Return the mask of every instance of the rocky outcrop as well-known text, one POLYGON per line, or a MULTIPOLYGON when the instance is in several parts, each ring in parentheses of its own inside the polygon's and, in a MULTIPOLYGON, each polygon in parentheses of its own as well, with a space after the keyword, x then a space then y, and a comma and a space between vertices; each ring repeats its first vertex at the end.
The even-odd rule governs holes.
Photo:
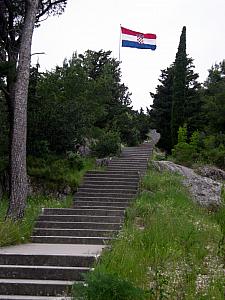
POLYGON ((203 166, 199 167, 195 170, 198 174, 202 176, 212 178, 210 179, 221 181, 225 181, 225 171, 222 170, 213 166, 210 166, 206 165, 208 166, 203 166))
POLYGON ((221 202, 221 192, 223 184, 210 178, 199 175, 191 169, 174 163, 170 161, 153 161, 153 165, 156 169, 160 171, 167 170, 172 172, 176 172, 184 176, 183 183, 186 186, 197 203, 212 210, 216 209, 220 206, 221 202))
POLYGON ((152 131, 151 129, 148 135, 154 145, 156 145, 160 139, 161 135, 160 137, 160 133, 157 132, 156 129, 152 129, 152 131))

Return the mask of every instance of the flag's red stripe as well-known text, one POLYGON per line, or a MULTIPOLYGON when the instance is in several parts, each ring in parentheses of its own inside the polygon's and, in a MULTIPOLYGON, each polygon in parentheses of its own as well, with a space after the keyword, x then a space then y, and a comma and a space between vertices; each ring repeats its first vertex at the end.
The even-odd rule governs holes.
POLYGON ((141 34, 145 37, 143 38, 152 39, 156 39, 156 35, 154 34, 148 34, 150 33, 145 34, 138 32, 122 27, 121 26, 121 30, 123 34, 126 34, 136 36, 140 34, 141 34))

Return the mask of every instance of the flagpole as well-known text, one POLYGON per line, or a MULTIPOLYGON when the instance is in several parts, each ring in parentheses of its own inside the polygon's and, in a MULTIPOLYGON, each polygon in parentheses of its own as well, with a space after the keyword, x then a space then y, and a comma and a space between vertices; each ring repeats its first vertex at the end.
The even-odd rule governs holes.
POLYGON ((119 63, 120 61, 121 47, 121 23, 120 26, 120 31, 119 44, 119 63))

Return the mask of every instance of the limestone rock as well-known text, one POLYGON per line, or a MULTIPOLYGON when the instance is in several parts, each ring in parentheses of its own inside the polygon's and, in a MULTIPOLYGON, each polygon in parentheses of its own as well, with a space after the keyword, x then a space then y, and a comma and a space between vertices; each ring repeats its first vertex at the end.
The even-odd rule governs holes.
POLYGON ((104 158, 100 158, 95 160, 96 164, 97 167, 101 167, 108 166, 112 158, 110 157, 106 157, 104 158))
POLYGON ((214 166, 202 166, 197 168, 196 171, 199 175, 206 177, 208 177, 214 180, 220 180, 225 181, 225 171, 222 170, 214 166))
POLYGON ((160 133, 157 132, 156 129, 152 129, 152 131, 151 129, 148 135, 153 143, 155 144, 153 145, 156 145, 160 139, 161 135, 160 137, 160 133))
POLYGON ((176 172, 184 176, 183 183, 188 189, 195 200, 199 204, 210 209, 216 209, 221 203, 221 197, 222 183, 214 180, 210 178, 204 177, 196 173, 191 169, 174 163, 170 161, 153 161, 153 166, 160 171, 167 170, 172 172, 176 172))

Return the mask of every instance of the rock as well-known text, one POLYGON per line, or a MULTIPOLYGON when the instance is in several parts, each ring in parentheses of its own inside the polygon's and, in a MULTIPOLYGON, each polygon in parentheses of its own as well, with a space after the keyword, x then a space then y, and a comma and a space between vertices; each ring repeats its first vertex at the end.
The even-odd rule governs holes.
POLYGON ((174 163, 170 161, 153 161, 153 166, 160 171, 167 170, 172 172, 176 172, 184 176, 183 183, 186 186, 197 203, 204 207, 206 207, 212 210, 216 210, 220 206, 221 202, 221 197, 222 183, 221 183, 210 178, 204 177, 196 173, 191 169, 174 163))
POLYGON ((202 166, 197 168, 196 171, 199 175, 210 178, 214 180, 220 180, 225 181, 225 171, 222 170, 216 167, 212 166, 202 166))
POLYGON ((90 148, 88 147, 90 146, 84 145, 80 145, 78 149, 77 148, 77 153, 78 153, 83 157, 89 156, 91 152, 90 148))
POLYGON ((99 167, 108 166, 111 159, 111 157, 108 157, 104 158, 96 159, 96 166, 99 167))
POLYGON ((72 189, 71 188, 69 185, 66 185, 63 190, 63 194, 66 195, 70 195, 72 193, 72 189))
POLYGON ((157 132, 156 129, 152 129, 152 131, 151 129, 148 135, 155 146, 157 144, 160 139, 161 135, 160 137, 160 133, 157 132))

